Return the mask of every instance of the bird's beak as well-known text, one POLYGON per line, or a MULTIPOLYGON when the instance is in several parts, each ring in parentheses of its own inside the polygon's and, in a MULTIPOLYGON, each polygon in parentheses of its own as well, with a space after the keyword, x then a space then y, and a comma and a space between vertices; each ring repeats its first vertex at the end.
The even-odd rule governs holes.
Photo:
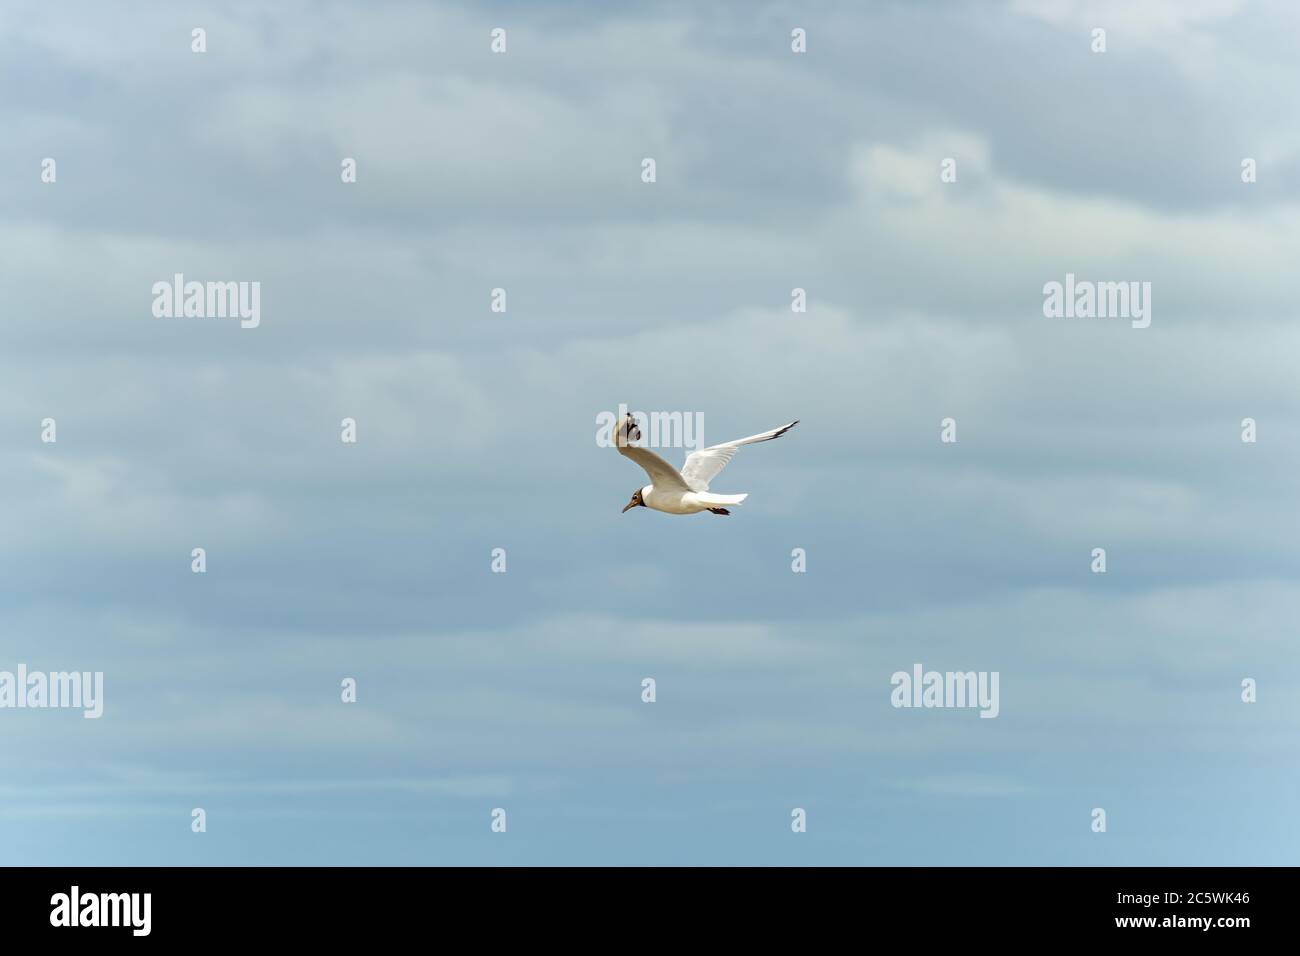
POLYGON ((635 506, 635 502, 630 502, 623 508, 621 513, 624 513, 635 506))

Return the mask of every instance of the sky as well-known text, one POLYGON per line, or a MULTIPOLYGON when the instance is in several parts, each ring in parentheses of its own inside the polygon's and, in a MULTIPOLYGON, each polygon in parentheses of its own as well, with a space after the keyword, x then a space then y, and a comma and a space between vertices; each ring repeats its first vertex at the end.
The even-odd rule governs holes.
POLYGON ((0 21, 0 670, 103 672, 103 717, 68 709, 0 709, 0 863, 31 865, 1286 865, 1298 859, 1300 558, 1297 554, 1300 142, 1295 6, 1285 2, 733 3, 379 3, 5 3, 0 21), (743 449, 711 489, 751 496, 728 517, 619 511, 646 476, 597 439, 599 415, 619 408, 700 414, 708 443, 801 421, 779 441, 743 449), (1044 286, 1070 275, 1097 282, 1150 282, 1151 323, 1044 315, 1044 286), (999 710, 893 707, 891 677, 914 668, 999 674, 999 710), (261 323, 154 315, 154 282, 258 281, 261 323))

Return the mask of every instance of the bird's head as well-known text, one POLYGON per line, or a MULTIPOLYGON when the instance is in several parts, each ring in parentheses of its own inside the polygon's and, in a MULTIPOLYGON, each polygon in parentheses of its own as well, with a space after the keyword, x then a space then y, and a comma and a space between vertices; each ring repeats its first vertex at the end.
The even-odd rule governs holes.
POLYGON ((643 489, 638 488, 633 494, 628 504, 621 511, 625 513, 632 508, 639 506, 645 506, 643 495, 643 489))

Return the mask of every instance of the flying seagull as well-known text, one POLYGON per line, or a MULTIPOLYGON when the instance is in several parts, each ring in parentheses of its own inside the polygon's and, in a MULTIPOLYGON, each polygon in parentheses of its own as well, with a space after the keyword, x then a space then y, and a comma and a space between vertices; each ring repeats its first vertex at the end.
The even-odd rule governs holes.
POLYGON ((640 465, 646 472, 652 483, 636 490, 623 510, 624 514, 633 507, 642 506, 670 514, 695 514, 706 510, 715 514, 730 515, 727 505, 739 504, 747 498, 747 494, 721 495, 708 492, 709 483, 735 455, 739 446, 773 440, 793 428, 797 421, 763 433, 697 450, 688 455, 680 473, 653 451, 629 443, 640 438, 640 431, 632 415, 625 415, 619 420, 615 435, 615 443, 619 453, 640 465))

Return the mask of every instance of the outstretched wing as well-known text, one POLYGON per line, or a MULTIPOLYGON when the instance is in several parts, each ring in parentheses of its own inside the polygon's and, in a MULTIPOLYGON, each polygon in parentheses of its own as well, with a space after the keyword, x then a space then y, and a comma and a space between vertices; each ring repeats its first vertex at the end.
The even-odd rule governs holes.
POLYGON ((679 472, 660 456, 646 448, 630 444, 630 440, 640 437, 630 414, 619 421, 615 434, 615 445, 619 453, 641 466, 650 478, 650 482, 659 490, 690 490, 679 472))
POLYGON ((798 424, 797 420, 779 428, 745 438, 704 448, 691 453, 687 458, 681 472, 681 477, 690 489, 697 492, 707 490, 711 481, 735 455, 739 447, 743 445, 772 440, 780 436, 798 424))

